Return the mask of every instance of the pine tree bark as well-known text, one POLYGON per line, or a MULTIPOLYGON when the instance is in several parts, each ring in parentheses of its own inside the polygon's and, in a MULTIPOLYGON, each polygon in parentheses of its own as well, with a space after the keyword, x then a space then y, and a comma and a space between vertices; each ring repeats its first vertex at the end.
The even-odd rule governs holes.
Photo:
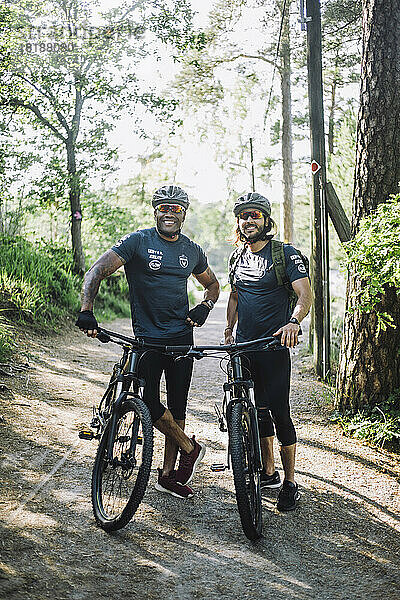
MULTIPOLYGON (((361 219, 375 209, 379 203, 386 202, 391 194, 397 193, 400 179, 400 67, 400 0, 363 0, 363 49, 360 108, 358 123, 352 233, 357 233, 361 219)), ((381 403, 396 389, 400 387, 400 340, 399 335, 400 305, 394 289, 388 288, 381 302, 380 308, 392 316, 397 327, 378 332, 376 315, 361 313, 357 308, 357 293, 364 284, 353 270, 348 276, 346 309, 343 341, 338 375, 336 405, 339 410, 352 412, 381 403)))

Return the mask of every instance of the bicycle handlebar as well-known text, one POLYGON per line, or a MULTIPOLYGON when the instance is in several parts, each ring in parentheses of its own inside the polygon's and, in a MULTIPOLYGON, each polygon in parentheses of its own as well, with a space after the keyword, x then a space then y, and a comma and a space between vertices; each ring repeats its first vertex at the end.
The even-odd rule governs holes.
POLYGON ((206 351, 224 351, 230 353, 256 345, 263 344, 265 345, 257 350, 261 350, 281 345, 280 338, 270 336, 248 341, 225 345, 211 345, 203 346, 189 345, 173 346, 153 344, 149 344, 136 338, 132 338, 115 332, 100 328, 96 338, 103 343, 113 342, 122 345, 128 344, 137 349, 147 349, 160 350, 167 353, 186 355, 194 357, 201 358, 201 354, 206 351), (118 338, 116 340, 111 338, 118 338))

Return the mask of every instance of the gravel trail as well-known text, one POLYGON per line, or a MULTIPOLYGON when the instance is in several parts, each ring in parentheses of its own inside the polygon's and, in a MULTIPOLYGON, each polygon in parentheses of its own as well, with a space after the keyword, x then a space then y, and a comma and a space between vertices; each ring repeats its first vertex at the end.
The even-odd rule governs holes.
MULTIPOLYGON (((162 461, 162 437, 157 431, 151 478, 145 497, 133 521, 124 529, 109 536, 95 526, 90 503, 90 475, 97 443, 77 439, 79 425, 90 421, 92 404, 99 399, 118 351, 116 347, 87 339, 72 327, 65 335, 23 342, 29 354, 29 367, 2 368, 0 377, 1 491, 0 505, 1 529, 0 598, 10 600, 79 600, 116 599, 239 600, 397 600, 400 596, 400 467, 398 455, 375 449, 347 438, 329 421, 327 388, 312 376, 309 359, 300 352, 293 356, 292 409, 298 436, 297 478, 302 496, 296 512, 282 515, 275 508, 277 490, 263 495, 264 538, 253 544, 243 534, 237 512, 231 471, 212 473, 210 464, 226 460, 226 435, 217 428, 213 405, 222 399, 221 385, 223 380, 218 361, 206 359, 196 362, 190 397, 187 430, 206 442, 208 451, 193 481, 194 498, 184 501, 158 493, 154 488, 157 467, 162 461)), ((224 326, 224 307, 216 306, 204 327, 197 332, 197 342, 218 343, 224 326)), ((130 334, 129 320, 117 320, 111 327, 130 334)))

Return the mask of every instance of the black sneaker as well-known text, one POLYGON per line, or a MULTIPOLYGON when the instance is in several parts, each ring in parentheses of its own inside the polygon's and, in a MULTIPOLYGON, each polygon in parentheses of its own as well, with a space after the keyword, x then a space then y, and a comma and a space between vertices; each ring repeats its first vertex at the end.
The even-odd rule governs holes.
POLYGON ((291 511, 295 509, 300 496, 297 483, 293 483, 289 481, 285 480, 278 495, 277 506, 278 511, 291 511))
POLYGON ((261 489, 265 488, 274 489, 272 488, 277 488, 281 486, 281 480, 278 471, 275 471, 273 475, 268 475, 266 474, 264 469, 263 469, 260 475, 260 485, 261 489))

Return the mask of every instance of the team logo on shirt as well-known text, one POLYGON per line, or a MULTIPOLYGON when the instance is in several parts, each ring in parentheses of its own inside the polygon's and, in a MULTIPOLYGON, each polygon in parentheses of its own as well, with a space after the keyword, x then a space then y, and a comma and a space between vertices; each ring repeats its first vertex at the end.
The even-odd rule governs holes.
POLYGON ((158 260, 154 259, 149 262, 149 267, 153 270, 159 270, 161 267, 161 262, 158 260))
POLYGON ((150 269, 154 270, 158 270, 161 268, 162 264, 163 252, 159 250, 152 249, 148 249, 147 251, 149 256, 148 257, 150 260, 149 265, 150 269))
POLYGON ((301 273, 307 273, 306 269, 300 256, 298 255, 292 255, 291 254, 290 259, 294 261, 294 263, 297 267, 298 271, 301 273))
POLYGON ((188 265, 189 264, 188 257, 184 255, 180 255, 179 258, 179 262, 182 268, 186 268, 188 265))

